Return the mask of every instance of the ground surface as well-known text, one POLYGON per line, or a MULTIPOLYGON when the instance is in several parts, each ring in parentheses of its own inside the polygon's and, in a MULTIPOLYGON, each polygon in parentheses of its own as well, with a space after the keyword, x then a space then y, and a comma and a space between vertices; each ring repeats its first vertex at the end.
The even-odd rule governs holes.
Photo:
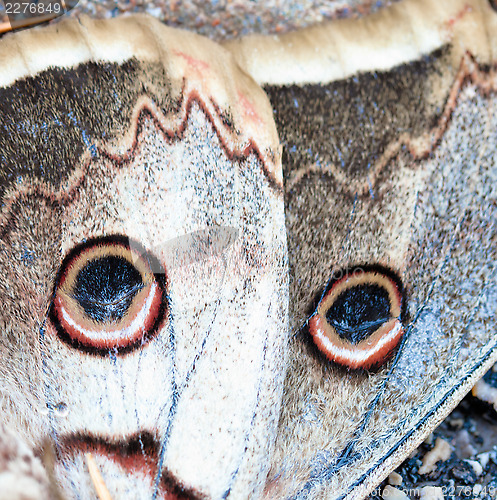
MULTIPOLYGON (((146 12, 160 19, 170 26, 186 28, 216 39, 232 38, 255 32, 262 33, 275 33, 315 24, 324 20, 362 15, 375 10, 393 0, 221 0, 156 0, 152 1, 140 0, 80 0, 69 15, 87 14, 93 17, 103 18, 116 16, 125 13, 146 12)), ((19 0, 0 0, 0 19, 6 22, 5 5, 9 2, 15 2, 19 0)), ((39 3, 47 3, 60 0, 39 0, 39 3)), ((66 0, 69 4, 75 0, 66 0)))
MULTIPOLYGON (((420 498, 424 486, 435 486, 441 488, 444 498, 458 500, 479 498, 488 500, 497 498, 497 413, 492 406, 469 394, 409 459, 395 471, 402 476, 402 484, 395 487, 410 498, 420 498), (437 438, 441 438, 450 444, 451 450, 450 459, 438 461, 435 469, 430 474, 420 474, 419 470, 427 454, 434 446, 437 438)), ((493 386, 497 385, 497 365, 485 375, 484 379, 493 386)), ((390 480, 386 480, 369 500, 379 500, 390 480)))

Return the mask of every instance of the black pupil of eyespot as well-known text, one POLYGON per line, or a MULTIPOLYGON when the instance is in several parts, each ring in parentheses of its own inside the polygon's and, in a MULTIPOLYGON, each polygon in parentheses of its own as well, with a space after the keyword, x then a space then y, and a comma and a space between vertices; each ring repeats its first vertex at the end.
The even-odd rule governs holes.
POLYGON ((335 329, 340 337, 354 344, 357 344, 364 340, 391 317, 390 310, 390 302, 388 293, 386 289, 378 285, 369 284, 355 286, 345 290, 340 294, 326 313, 326 319, 335 329))
POLYGON ((72 295, 78 302, 89 317, 98 322, 117 321, 123 318, 130 306, 134 297, 144 285, 140 274, 136 268, 124 258, 116 256, 106 256, 88 262, 85 266, 77 275, 72 295))

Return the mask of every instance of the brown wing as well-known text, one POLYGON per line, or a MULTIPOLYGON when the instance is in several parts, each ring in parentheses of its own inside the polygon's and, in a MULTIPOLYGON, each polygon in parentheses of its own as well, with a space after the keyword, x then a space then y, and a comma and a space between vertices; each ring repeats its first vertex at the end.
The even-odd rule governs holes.
POLYGON ((443 418, 497 358, 497 348, 494 335, 497 306, 497 193, 496 189, 497 61, 497 14, 488 2, 439 2, 409 0, 364 19, 333 23, 269 39, 256 36, 227 44, 237 58, 262 85, 271 99, 282 144, 290 270, 290 322, 293 335, 278 438, 266 489, 266 498, 361 498, 407 456, 443 418), (396 276, 408 313, 401 319, 404 333, 396 350, 374 351, 393 311, 379 277, 396 276), (367 281, 354 281, 353 271, 362 272, 367 281))

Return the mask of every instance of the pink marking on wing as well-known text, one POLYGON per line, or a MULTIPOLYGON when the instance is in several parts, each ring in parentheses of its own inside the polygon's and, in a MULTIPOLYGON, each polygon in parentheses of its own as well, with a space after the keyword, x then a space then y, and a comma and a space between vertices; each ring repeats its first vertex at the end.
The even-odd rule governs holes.
POLYGON ((468 4, 466 4, 455 16, 449 19, 446 23, 447 27, 451 28, 467 14, 473 11, 473 7, 468 4))
POLYGON ((197 71, 201 73, 210 69, 209 64, 202 60, 193 57, 181 51, 174 50, 174 54, 184 59, 190 67, 197 71))
POLYGON ((250 120, 254 122, 259 126, 263 126, 263 121, 260 117, 255 108, 249 99, 240 91, 238 93, 239 103, 242 109, 245 116, 250 120))

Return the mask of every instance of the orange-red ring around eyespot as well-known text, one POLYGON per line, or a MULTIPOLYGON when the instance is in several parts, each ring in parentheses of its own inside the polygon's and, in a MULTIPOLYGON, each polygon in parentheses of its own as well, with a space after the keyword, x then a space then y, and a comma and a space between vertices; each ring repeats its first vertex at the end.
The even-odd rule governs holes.
POLYGON ((156 283, 151 283, 144 289, 138 292, 132 312, 127 314, 130 321, 126 327, 89 326, 80 321, 82 314, 75 314, 71 304, 75 300, 64 293, 59 293, 54 300, 54 306, 60 325, 71 338, 81 344, 98 349, 112 349, 125 347, 136 342, 145 335, 156 321, 161 301, 161 293, 156 283), (141 307, 136 307, 137 302, 141 307))
POLYGON ((315 312, 309 320, 309 330, 315 343, 320 351, 331 361, 351 369, 369 369, 380 366, 387 360, 402 338, 404 331, 401 319, 403 308, 403 295, 399 283, 393 277, 376 270, 346 273, 344 277, 334 282, 319 303, 315 312), (381 286, 387 290, 390 304, 391 318, 384 323, 367 338, 355 344, 339 336, 335 329, 326 319, 326 312, 337 298, 343 291, 359 284, 375 284, 381 286))
POLYGON ((166 289, 167 279, 165 272, 153 273, 149 266, 152 260, 154 269, 162 269, 158 261, 135 242, 131 245, 128 237, 113 235, 104 237, 91 239, 75 247, 64 260, 60 269, 54 290, 54 298, 50 308, 49 317, 57 332, 59 338, 65 343, 85 352, 100 355, 107 355, 110 350, 123 353, 141 345, 153 336, 162 322, 168 310, 166 289), (124 256, 145 278, 146 286, 136 294, 126 318, 114 324, 105 325, 99 324, 92 325, 66 289, 67 285, 78 271, 73 269, 74 264, 80 260, 84 263, 92 258, 108 255, 124 256))

